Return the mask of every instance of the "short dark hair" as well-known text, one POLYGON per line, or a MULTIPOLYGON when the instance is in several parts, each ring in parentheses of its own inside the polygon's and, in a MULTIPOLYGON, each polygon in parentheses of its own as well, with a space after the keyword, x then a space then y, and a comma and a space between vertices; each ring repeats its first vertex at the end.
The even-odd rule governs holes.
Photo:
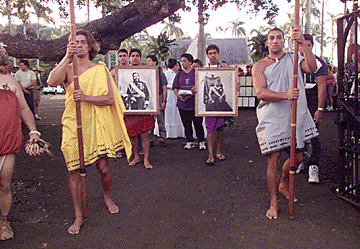
POLYGON ((201 60, 199 59, 195 59, 193 63, 198 63, 200 67, 203 67, 203 64, 201 60))
POLYGON ((194 59, 192 55, 188 53, 185 53, 181 55, 181 58, 185 57, 186 58, 191 62, 191 65, 194 61, 194 59))
MULTIPOLYGON (((83 35, 85 36, 90 50, 89 51, 89 58, 91 61, 95 58, 98 53, 100 49, 98 44, 91 33, 88 31, 83 29, 80 29, 76 30, 76 35, 83 35)), ((70 35, 69 37, 69 41, 71 39, 70 35)))
POLYGON ((177 60, 173 58, 169 58, 168 60, 167 67, 171 69, 175 67, 174 66, 177 64, 177 60))
POLYGON ((313 46, 314 44, 313 36, 310 34, 303 34, 305 40, 306 40, 310 41, 313 46))
POLYGON ((220 53, 219 47, 218 46, 214 44, 210 44, 206 49, 206 53, 207 55, 209 51, 212 50, 216 50, 218 54, 219 53, 220 53))
POLYGON ((268 32, 267 37, 268 38, 270 33, 273 31, 280 31, 282 34, 283 39, 284 37, 284 33, 280 28, 276 27, 272 29, 268 32))
POLYGON ((139 53, 140 57, 141 57, 141 51, 140 50, 136 48, 132 48, 129 53, 129 56, 131 56, 131 54, 135 52, 139 53))
POLYGON ((118 54, 122 52, 122 53, 126 53, 126 55, 128 55, 128 51, 126 49, 122 48, 118 50, 117 53, 118 54))
POLYGON ((155 62, 157 66, 158 64, 158 58, 154 55, 148 55, 146 58, 146 59, 149 58, 154 62, 155 62))
POLYGON ((0 56, 0 65, 7 65, 7 61, 5 56, 1 55, 0 56))
POLYGON ((27 66, 28 69, 30 66, 29 62, 27 61, 29 60, 23 59, 19 61, 19 64, 22 63, 26 66, 27 66))

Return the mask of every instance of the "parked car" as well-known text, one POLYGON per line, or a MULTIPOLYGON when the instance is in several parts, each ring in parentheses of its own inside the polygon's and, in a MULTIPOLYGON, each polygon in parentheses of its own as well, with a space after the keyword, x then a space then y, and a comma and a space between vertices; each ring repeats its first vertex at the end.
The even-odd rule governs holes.
POLYGON ((60 85, 56 87, 56 93, 59 94, 65 94, 65 90, 66 89, 62 88, 60 85))
POLYGON ((48 94, 54 94, 54 96, 57 92, 57 91, 56 87, 47 86, 43 88, 43 94, 47 95, 48 94))

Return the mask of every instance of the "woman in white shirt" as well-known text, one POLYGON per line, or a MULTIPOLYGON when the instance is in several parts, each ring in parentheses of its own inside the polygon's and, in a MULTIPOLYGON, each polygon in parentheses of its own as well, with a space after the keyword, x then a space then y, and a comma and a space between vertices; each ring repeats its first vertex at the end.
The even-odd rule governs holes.
POLYGON ((175 59, 170 58, 168 61, 168 66, 169 70, 165 74, 168 82, 167 89, 167 103, 165 111, 165 125, 167 136, 167 138, 173 138, 184 137, 184 130, 178 108, 176 106, 177 101, 177 97, 172 89, 174 79, 176 74, 180 71, 181 67, 179 62, 175 59))

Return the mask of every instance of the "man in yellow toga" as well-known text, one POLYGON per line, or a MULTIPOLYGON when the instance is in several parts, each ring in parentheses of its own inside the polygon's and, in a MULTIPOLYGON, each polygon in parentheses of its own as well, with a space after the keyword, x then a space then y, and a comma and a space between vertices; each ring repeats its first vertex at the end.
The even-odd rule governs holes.
POLYGON ((107 158, 111 157, 116 158, 116 152, 125 147, 127 155, 131 156, 131 145, 123 119, 123 113, 125 108, 114 82, 106 66, 102 63, 96 64, 92 62, 99 49, 97 43, 89 32, 84 30, 76 30, 76 41, 68 42, 66 55, 50 74, 48 80, 49 86, 56 86, 63 83, 66 89, 66 95, 65 110, 62 117, 63 131, 62 143, 61 147, 67 167, 70 173, 70 191, 72 196, 75 213, 75 220, 68 230, 69 234, 78 234, 83 223, 83 213, 81 207, 81 190, 78 141, 77 136, 76 114, 75 101, 81 101, 82 124, 84 151, 84 159, 86 167, 96 163, 104 192, 104 201, 110 213, 117 213, 119 210, 118 206, 112 201, 110 189, 111 178, 108 166, 107 158), (73 64, 69 64, 75 52, 78 57, 80 90, 74 90, 74 85, 73 64))

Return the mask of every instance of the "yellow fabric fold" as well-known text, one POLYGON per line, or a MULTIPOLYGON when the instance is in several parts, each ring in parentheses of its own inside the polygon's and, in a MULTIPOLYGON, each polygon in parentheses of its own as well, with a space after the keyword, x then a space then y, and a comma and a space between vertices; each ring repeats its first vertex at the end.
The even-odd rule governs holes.
MULTIPOLYGON (((117 151, 124 148, 128 159, 130 158, 132 149, 130 140, 128 136, 125 124, 123 119, 124 115, 125 107, 112 77, 110 76, 111 83, 114 94, 114 103, 110 106, 99 106, 81 101, 82 131, 83 135, 84 159, 86 167, 92 164, 102 157, 108 157, 115 158, 117 151)), ((73 99, 74 85, 72 82, 68 88, 66 94, 65 110, 62 118, 63 132, 61 149, 63 153, 67 167, 70 172, 79 169, 79 157, 76 115, 75 101, 73 99)), ((85 95, 96 96, 105 95, 108 93, 107 76, 108 69, 101 61, 99 64, 89 69, 78 77, 80 86, 85 95)))

